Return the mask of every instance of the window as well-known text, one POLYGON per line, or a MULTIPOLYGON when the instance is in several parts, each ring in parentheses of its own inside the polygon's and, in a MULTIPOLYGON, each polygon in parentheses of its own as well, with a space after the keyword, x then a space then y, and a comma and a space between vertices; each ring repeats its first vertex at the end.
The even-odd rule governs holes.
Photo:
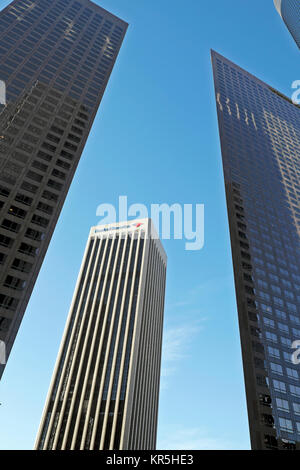
POLYGON ((266 334, 266 339, 273 342, 277 343, 278 339, 276 334, 272 333, 267 331, 266 334))
POLYGON ((40 202, 39 201, 37 208, 37 210, 39 210, 46 213, 51 215, 53 212, 53 207, 47 204, 40 202))
POLYGON ((277 309, 275 309, 276 315, 278 318, 282 320, 286 320, 287 318, 287 317, 286 313, 281 311, 277 309))
POLYGON ((11 321, 11 320, 5 317, 1 317, 0 315, 0 331, 5 332, 7 332, 9 328, 11 321))
POLYGON ((32 168, 33 167, 41 171, 46 172, 48 168, 48 166, 43 163, 40 162, 36 160, 34 160, 32 164, 32 168))
POLYGON ((12 297, 6 295, 0 294, 0 307, 4 308, 5 309, 15 311, 17 307, 19 300, 12 297))
POLYGON ((271 362, 270 364, 271 368, 271 371, 276 374, 283 375, 283 370, 281 365, 274 363, 271 362))
POLYGON ((277 380, 273 380, 273 385, 275 390, 282 393, 286 393, 286 384, 283 382, 277 380))
POLYGON ((300 404, 298 403, 293 403, 293 407, 294 411, 295 414, 299 414, 300 416, 300 404))
POLYGON ((275 323, 274 320, 272 320, 266 317, 263 317, 263 321, 266 326, 274 328, 275 327, 275 323))
POLYGON ((81 139, 77 136, 73 134, 69 133, 68 135, 68 139, 72 140, 74 142, 79 143, 81 139))
POLYGON ((285 418, 283 418, 279 417, 279 421, 280 427, 281 429, 289 432, 293 432, 293 428, 292 421, 285 418))
POLYGON ((63 157, 68 159, 71 160, 73 159, 73 155, 66 151, 62 150, 60 153, 61 157, 62 155, 63 157))
POLYGON ((48 133, 47 135, 47 139, 55 143, 59 143, 60 142, 60 138, 52 134, 48 133))
POLYGON ((30 170, 30 171, 27 172, 26 176, 34 181, 39 182, 41 182, 43 178, 43 176, 34 172, 30 170))
POLYGON ((10 248, 11 247, 13 243, 13 239, 10 238, 1 234, 0 235, 0 245, 6 247, 10 248))
POLYGON ((59 191, 63 188, 63 184, 62 184, 50 179, 47 184, 50 187, 58 191, 59 191))
POLYGON ((280 398, 276 398, 276 404, 278 409, 284 411, 289 411, 289 405, 288 401, 280 398))
POLYGON ((66 179, 66 175, 65 173, 60 171, 56 169, 53 169, 52 174, 53 176, 58 178, 64 180, 66 179))
POLYGON ((33 229, 27 229, 25 236, 31 239, 35 240, 40 241, 44 239, 44 233, 38 231, 33 229))
POLYGON ((300 397, 300 387, 298 387, 294 385, 293 385, 288 386, 290 387, 290 392, 291 390, 292 395, 294 395, 298 397, 300 397))
POLYGON ((15 196, 15 200, 22 203, 23 204, 30 206, 33 200, 33 199, 20 193, 17 193, 16 198, 15 196))
POLYGON ((42 145, 42 147, 49 151, 54 152, 56 151, 56 147, 46 142, 45 141, 42 145))
POLYGON ((30 256, 34 257, 38 252, 38 248, 37 248, 26 243, 22 242, 20 246, 18 251, 29 256, 30 256))
POLYGON ((269 355, 273 357, 280 358, 280 351, 276 348, 275 348, 268 346, 268 351, 269 355))
POLYGON ((290 348, 291 346, 291 342, 290 338, 285 337, 281 337, 281 343, 286 346, 290 348))
POLYGON ((56 126, 51 126, 51 130, 56 133, 60 135, 63 135, 64 131, 63 129, 59 128, 56 126))
POLYGON ((8 211, 9 214, 17 217, 23 219, 26 217, 27 213, 26 211, 20 208, 15 206, 11 206, 8 211))
POLYGON ((34 214, 31 220, 32 223, 36 224, 45 228, 48 226, 49 220, 38 215, 34 214))
POLYGON ((288 316, 290 317, 290 321, 292 322, 300 325, 300 318, 293 315, 288 316))
POLYGON ((296 380, 299 378, 298 373, 298 371, 290 368, 286 368, 287 373, 288 377, 296 380))
POLYGON ((37 191, 38 187, 28 182, 24 181, 21 186, 21 189, 25 190, 34 194, 37 191))
POLYGON ((59 159, 56 161, 56 165, 67 170, 69 170, 71 166, 70 164, 66 162, 59 159))
POLYGON ((7 257, 8 256, 0 252, 0 265, 3 265, 7 257))
POLYGON ((46 161, 51 161, 52 157, 52 156, 46 153, 47 152, 39 151, 37 155, 37 157, 38 157, 46 161))
POLYGON ((48 200, 57 202, 58 198, 59 197, 55 194, 47 190, 45 190, 42 194, 42 196, 43 198, 48 200))
POLYGON ((26 284, 27 283, 23 280, 12 276, 7 276, 4 283, 4 286, 15 290, 23 290, 26 284))
POLYGON ((289 330, 288 326, 279 322, 278 325, 279 329, 284 332, 288 333, 289 331, 289 330))
POLYGON ((15 258, 12 264, 12 269, 22 272, 28 273, 30 272, 33 265, 30 263, 20 259, 16 258, 15 258))
POLYGON ((10 192, 10 190, 2 186, 0 186, 0 195, 7 197, 9 196, 10 192))
MULTIPOLYGON (((74 145, 67 141, 66 141, 64 145, 67 148, 75 152, 76 150, 77 152, 77 146, 74 145)), ((247 256, 249 256, 248 254, 247 256)))
POLYGON ((7 219, 4 219, 2 223, 2 227, 7 230, 14 232, 18 232, 21 226, 21 225, 11 221, 7 219))

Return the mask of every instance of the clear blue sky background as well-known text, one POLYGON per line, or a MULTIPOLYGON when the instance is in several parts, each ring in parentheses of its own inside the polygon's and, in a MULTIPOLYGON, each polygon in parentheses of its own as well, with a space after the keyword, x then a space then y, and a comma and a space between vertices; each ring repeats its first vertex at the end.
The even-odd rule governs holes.
MULTIPOLYGON (((300 79, 299 53, 270 0, 185 0, 98 0, 98 4, 129 22, 130 26, 51 243, 0 386, 0 449, 29 449, 33 447, 44 403, 90 226, 97 224, 96 209, 100 203, 117 204, 119 195, 128 195, 128 203, 204 203, 206 212, 205 225, 205 247, 199 252, 185 252, 183 241, 164 241, 168 262, 163 358, 158 436, 158 449, 249 449, 249 438, 228 228, 210 58, 210 47, 290 96, 292 80, 300 79)), ((0 9, 10 2, 0 0, 0 9)))

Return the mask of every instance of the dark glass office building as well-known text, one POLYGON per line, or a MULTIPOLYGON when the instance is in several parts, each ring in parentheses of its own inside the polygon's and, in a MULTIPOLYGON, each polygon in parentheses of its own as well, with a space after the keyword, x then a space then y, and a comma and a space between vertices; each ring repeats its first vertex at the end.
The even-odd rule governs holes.
POLYGON ((212 57, 226 193, 242 351, 252 449, 300 449, 300 365, 294 364, 292 343, 300 338, 300 110, 290 99, 213 51, 212 57))
MULTIPOLYGON (((0 312, 0 340, 5 342, 8 356, 11 349, 65 199, 127 28, 126 23, 88 0, 15 0, 0 13, 0 80, 6 84, 6 106, 0 107, 0 312)), ((5 367, 0 364, 0 377, 5 367)))
POLYGON ((299 0, 274 0, 275 7, 282 18, 284 22, 295 41, 298 47, 300 48, 300 4, 299 0))
POLYGON ((93 227, 90 233, 55 369, 36 442, 36 450, 136 450, 155 449, 156 441, 164 303, 167 258, 161 243, 157 236, 150 218, 104 226, 93 227))

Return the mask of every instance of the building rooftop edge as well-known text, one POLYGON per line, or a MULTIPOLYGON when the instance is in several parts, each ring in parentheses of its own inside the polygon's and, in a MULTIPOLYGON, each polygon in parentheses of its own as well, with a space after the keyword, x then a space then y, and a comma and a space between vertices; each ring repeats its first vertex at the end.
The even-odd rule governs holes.
POLYGON ((91 227, 90 232, 90 236, 100 234, 109 234, 110 232, 121 231, 131 230, 135 228, 138 228, 144 224, 146 225, 146 231, 152 235, 150 239, 156 240, 157 244, 158 244, 163 257, 167 263, 167 255, 161 240, 158 234, 155 226, 151 218, 143 218, 141 219, 135 219, 119 222, 105 224, 101 224, 97 225, 91 227))
POLYGON ((212 49, 211 48, 211 52, 212 62, 216 56, 217 57, 218 57, 225 62, 232 65, 236 68, 242 71, 242 72, 250 77, 261 85, 268 89, 270 91, 277 94, 281 99, 284 99, 292 105, 293 107, 300 108, 300 106, 292 101, 288 96, 283 94, 283 93, 267 83, 260 79, 259 78, 229 59, 212 49))
POLYGON ((116 15, 112 13, 108 10, 99 5, 92 0, 85 0, 87 3, 93 5, 93 7, 96 7, 100 9, 113 17, 122 23, 126 26, 126 29, 129 25, 130 24, 116 15))
POLYGON ((282 1, 283 0, 274 0, 274 4, 276 9, 281 17, 282 17, 281 9, 282 1))

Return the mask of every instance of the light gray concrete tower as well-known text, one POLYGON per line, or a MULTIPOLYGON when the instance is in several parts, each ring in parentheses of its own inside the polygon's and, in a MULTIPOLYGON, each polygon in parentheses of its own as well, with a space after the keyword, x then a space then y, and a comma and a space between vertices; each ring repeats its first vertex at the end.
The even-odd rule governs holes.
POLYGON ((36 442, 36 449, 44 450, 51 449, 64 450, 155 449, 159 392, 166 268, 166 255, 150 219, 145 219, 109 225, 93 227, 90 233, 76 287, 36 442))

